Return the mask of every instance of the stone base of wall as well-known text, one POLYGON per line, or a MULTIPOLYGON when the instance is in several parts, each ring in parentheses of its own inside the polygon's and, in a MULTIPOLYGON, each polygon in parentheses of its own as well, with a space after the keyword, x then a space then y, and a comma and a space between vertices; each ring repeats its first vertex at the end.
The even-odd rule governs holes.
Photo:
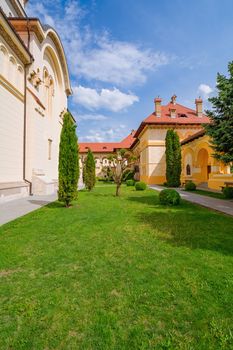
POLYGON ((23 182, 16 182, 0 183, 0 203, 2 203, 20 198, 29 196, 29 184, 22 181, 23 182))
POLYGON ((57 192, 58 184, 58 180, 51 179, 43 175, 33 176, 32 179, 32 193, 35 195, 48 195, 53 194, 57 192))

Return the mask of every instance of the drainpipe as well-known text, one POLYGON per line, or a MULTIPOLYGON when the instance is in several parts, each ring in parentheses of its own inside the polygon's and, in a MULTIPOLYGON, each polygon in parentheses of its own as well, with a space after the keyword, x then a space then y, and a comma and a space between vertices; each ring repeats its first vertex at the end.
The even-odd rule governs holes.
MULTIPOLYGON (((26 69, 31 63, 27 64, 25 64, 24 68, 24 120, 23 139, 23 180, 27 183, 29 184, 29 195, 31 196, 33 195, 32 190, 32 182, 27 179, 26 178, 26 146, 27 126, 27 120, 26 116, 27 108, 27 103, 26 92, 27 92, 26 88, 27 80, 26 73, 26 69)), ((30 41, 29 21, 28 16, 27 18, 27 22, 28 40, 27 47, 29 51, 30 41)))

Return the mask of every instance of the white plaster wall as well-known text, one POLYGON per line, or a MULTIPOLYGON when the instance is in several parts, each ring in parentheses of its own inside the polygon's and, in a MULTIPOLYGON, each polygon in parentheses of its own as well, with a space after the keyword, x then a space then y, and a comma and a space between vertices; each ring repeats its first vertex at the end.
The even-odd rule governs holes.
POLYGON ((164 175, 166 171, 165 154, 165 147, 163 146, 150 146, 148 149, 148 158, 149 168, 148 175, 151 176, 162 176, 164 175))
POLYGON ((55 45, 50 38, 47 38, 41 45, 35 35, 31 34, 30 50, 34 57, 34 61, 28 72, 29 73, 33 70, 37 71, 39 68, 39 73, 38 74, 42 82, 36 89, 31 82, 27 81, 28 88, 36 95, 46 108, 47 104, 45 97, 44 74, 44 68, 46 68, 54 83, 54 95, 52 98, 52 110, 50 114, 47 108, 42 116, 36 111, 38 104, 29 92, 27 92, 28 100, 31 100, 27 107, 27 118, 28 122, 27 135, 27 155, 28 153, 27 171, 26 171, 28 179, 32 179, 33 174, 38 173, 43 173, 48 181, 58 180, 58 162, 60 135, 62 124, 61 112, 67 108, 67 99, 62 71, 58 62, 57 66, 49 51, 44 53, 45 48, 49 46, 49 50, 54 50, 54 54, 59 62, 59 60, 55 45), (48 159, 49 147, 48 139, 52 140, 52 145, 51 160, 48 159))
POLYGON ((24 109, 23 102, 21 101, 0 85, 0 107, 1 105, 0 121, 0 182, 9 182, 22 181, 23 177, 23 117, 24 109))

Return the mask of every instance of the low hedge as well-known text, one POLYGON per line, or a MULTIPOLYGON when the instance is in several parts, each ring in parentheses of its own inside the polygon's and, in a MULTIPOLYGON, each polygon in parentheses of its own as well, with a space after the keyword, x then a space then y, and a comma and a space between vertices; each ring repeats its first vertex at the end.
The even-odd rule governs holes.
POLYGON ((132 179, 128 179, 130 180, 126 180, 126 185, 129 186, 134 186, 135 185, 135 181, 132 179))
POLYGON ((159 197, 160 203, 164 205, 179 205, 180 203, 180 195, 176 190, 172 189, 165 189, 160 192, 159 197))
POLYGON ((225 187, 223 190, 223 194, 225 198, 229 199, 233 198, 233 187, 225 187))
POLYGON ((146 183, 142 182, 143 181, 138 181, 137 183, 136 181, 135 188, 137 191, 141 191, 146 190, 147 186, 146 183))
POLYGON ((185 190, 188 191, 195 191, 196 189, 196 184, 194 182, 190 181, 189 181, 185 183, 185 190))

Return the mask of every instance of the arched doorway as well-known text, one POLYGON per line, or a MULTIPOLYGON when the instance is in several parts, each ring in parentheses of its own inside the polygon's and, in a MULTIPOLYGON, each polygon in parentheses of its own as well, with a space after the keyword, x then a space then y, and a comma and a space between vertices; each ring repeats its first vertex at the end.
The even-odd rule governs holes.
POLYGON ((208 155, 208 151, 204 148, 203 148, 199 150, 197 158, 197 162, 198 166, 200 169, 200 178, 201 182, 207 182, 209 178, 209 173, 211 172, 211 168, 212 167, 208 166, 208 160, 209 156, 208 155))

